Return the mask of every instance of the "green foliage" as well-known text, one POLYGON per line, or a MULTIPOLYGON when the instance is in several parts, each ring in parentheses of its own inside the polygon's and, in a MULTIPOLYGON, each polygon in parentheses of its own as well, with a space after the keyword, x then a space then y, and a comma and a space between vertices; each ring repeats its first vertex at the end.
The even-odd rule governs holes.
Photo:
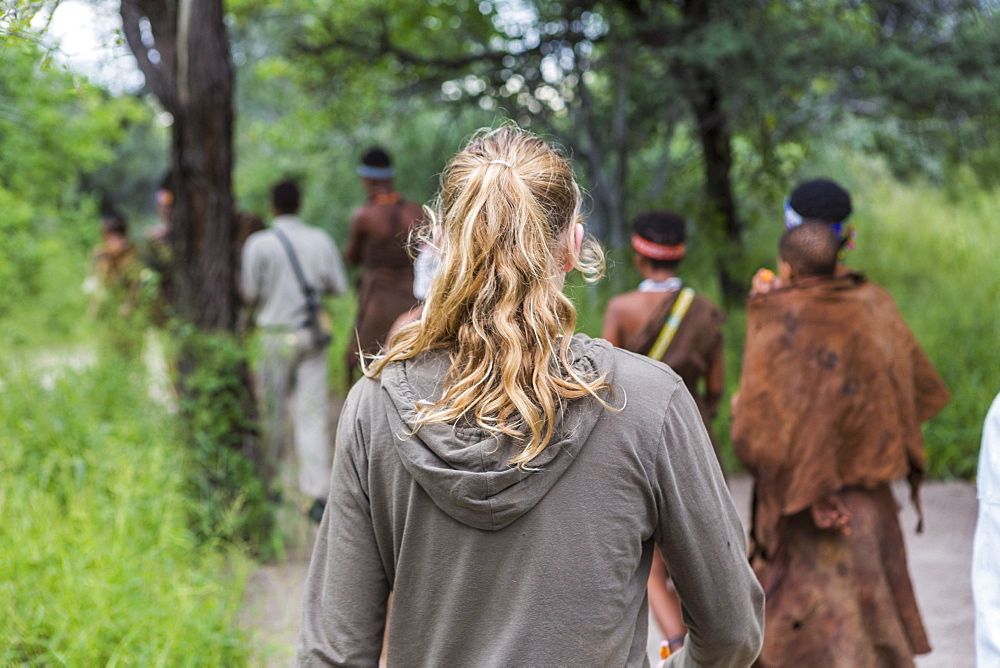
POLYGON ((37 291, 37 276, 35 269, 40 259, 41 250, 32 232, 32 227, 34 210, 32 206, 16 197, 9 191, 0 188, 0 209, 5 212, 3 228, 0 237, 0 282, 9 288, 8 298, 12 301, 23 299, 37 291))
POLYGON ((20 353, 71 346, 92 335, 91 322, 87 314, 87 303, 81 286, 89 269, 89 250, 84 243, 78 246, 66 244, 63 239, 47 237, 35 240, 37 245, 30 269, 28 283, 31 287, 30 293, 13 282, 3 282, 6 287, 4 297, 0 302, 0 348, 11 353, 20 353))
POLYGON ((245 665, 248 639, 237 629, 236 620, 249 565, 237 552, 222 552, 198 540, 189 527, 189 515, 195 510, 184 488, 190 460, 184 448, 178 448, 176 422, 147 398, 145 376, 105 364, 84 371, 54 370, 42 382, 29 364, 17 369, 6 365, 0 372, 0 574, 0 665, 245 665))
MULTIPOLYGON (((952 166, 971 160, 985 184, 1000 174, 997 132, 998 14, 990 7, 951 0, 903 3, 874 0, 859 3, 821 2, 580 2, 439 0, 419 5, 396 1, 382 3, 242 0, 231 4, 244 59, 257 73, 308 99, 308 112, 291 111, 300 122, 320 117, 327 128, 310 134, 336 143, 337 129, 353 133, 375 125, 405 136, 415 100, 479 108, 555 136, 578 157, 580 177, 593 193, 592 228, 601 236, 620 243, 624 221, 635 212, 659 205, 668 192, 671 204, 702 223, 719 265, 734 276, 749 267, 739 245, 728 243, 720 227, 719 199, 728 186, 715 185, 707 198, 698 124, 724 124, 735 157, 711 159, 732 179, 739 210, 729 226, 753 220, 760 192, 782 191, 803 157, 800 146, 848 119, 864 120, 864 150, 885 154, 898 177, 930 174, 941 180, 952 166), (717 99, 715 106, 698 105, 705 98, 717 99)), ((344 160, 342 142, 328 165, 344 160)))
POLYGON ((1000 347, 996 344, 1000 326, 1000 276, 995 265, 1000 253, 1000 224, 995 213, 1000 205, 1000 191, 989 194, 979 191, 969 177, 960 200, 949 200, 938 192, 917 186, 902 188, 879 183, 861 191, 868 214, 858 222, 862 230, 856 257, 849 260, 892 294, 907 321, 951 391, 951 403, 925 427, 929 473, 936 477, 972 477, 975 472, 982 425, 987 409, 1000 388, 1000 347))
POLYGON ((327 230, 343 247, 352 210, 364 202, 364 192, 355 171, 360 155, 372 145, 381 145, 393 156, 396 173, 395 186, 406 198, 425 204, 437 189, 437 175, 474 129, 495 123, 497 115, 470 108, 444 109, 421 98, 407 97, 396 100, 392 108, 383 111, 381 116, 356 123, 339 113, 339 106, 326 106, 323 97, 292 85, 287 77, 296 77, 299 69, 277 54, 248 64, 239 72, 237 137, 238 159, 233 180, 238 208, 268 218, 270 187, 280 179, 296 178, 303 189, 303 219, 327 230))
POLYGON ((273 533, 273 511, 255 462, 261 455, 255 436, 256 429, 254 399, 249 392, 249 372, 247 346, 229 334, 199 332, 190 326, 182 326, 177 336, 179 365, 188 367, 182 376, 181 406, 184 428, 181 440, 188 443, 194 468, 189 493, 195 501, 193 520, 194 531, 204 540, 218 540, 246 547, 267 557, 278 551, 277 535, 273 533))
POLYGON ((0 318, 14 303, 37 295, 40 286, 38 268, 42 255, 52 249, 52 239, 61 239, 69 249, 82 250, 97 237, 87 227, 97 225, 97 204, 79 190, 82 177, 114 159, 114 145, 124 137, 124 123, 147 119, 148 111, 133 99, 112 97, 66 73, 39 66, 45 55, 33 40, 7 37, 0 44, 4 66, 0 76, 0 208, 5 213, 0 218, 0 281, 4 286, 5 298, 0 301, 0 318))

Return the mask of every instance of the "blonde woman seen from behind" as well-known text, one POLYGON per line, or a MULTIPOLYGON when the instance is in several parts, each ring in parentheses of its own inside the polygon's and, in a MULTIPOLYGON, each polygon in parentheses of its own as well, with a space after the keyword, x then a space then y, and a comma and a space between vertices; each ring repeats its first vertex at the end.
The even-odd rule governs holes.
POLYGON ((575 268, 596 279, 604 263, 599 247, 585 238, 580 215, 581 196, 568 162, 540 138, 512 126, 478 134, 446 167, 434 213, 441 266, 430 287, 422 318, 401 328, 349 394, 339 425, 331 493, 308 576, 299 651, 299 665, 374 665, 380 656, 388 593, 394 594, 388 640, 388 665, 644 665, 647 639, 646 581, 655 544, 661 548, 680 595, 690 633, 685 647, 667 660, 669 665, 747 666, 755 659, 761 643, 763 595, 745 557, 743 532, 694 403, 680 379, 663 364, 573 333, 577 314, 561 291, 565 273, 575 268))

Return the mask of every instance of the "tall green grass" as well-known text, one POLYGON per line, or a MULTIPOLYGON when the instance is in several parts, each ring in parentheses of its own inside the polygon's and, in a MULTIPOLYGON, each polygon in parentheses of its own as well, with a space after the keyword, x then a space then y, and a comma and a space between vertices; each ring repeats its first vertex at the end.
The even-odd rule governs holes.
POLYGON ((864 271, 893 295, 902 313, 953 394, 949 405, 925 426, 929 474, 938 477, 970 477, 974 474, 984 416, 1000 387, 1000 267, 1000 192, 986 193, 972 187, 964 188, 958 199, 941 190, 880 181, 862 190, 870 215, 858 220, 861 237, 850 263, 864 271))
POLYGON ((197 540, 189 527, 191 503, 186 492, 187 454, 179 444, 173 419, 147 397, 147 382, 142 371, 104 362, 81 371, 58 370, 43 383, 27 362, 19 368, 0 368, 0 632, 0 665, 242 665, 248 661, 247 639, 235 623, 250 562, 234 551, 224 552, 197 540))

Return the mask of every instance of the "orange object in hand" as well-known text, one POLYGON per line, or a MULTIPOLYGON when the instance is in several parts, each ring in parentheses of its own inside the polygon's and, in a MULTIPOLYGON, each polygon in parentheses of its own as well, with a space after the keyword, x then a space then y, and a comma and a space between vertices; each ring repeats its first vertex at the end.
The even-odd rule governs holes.
POLYGON ((769 269, 765 268, 761 268, 757 273, 758 278, 763 281, 768 282, 774 279, 775 275, 773 271, 769 269))

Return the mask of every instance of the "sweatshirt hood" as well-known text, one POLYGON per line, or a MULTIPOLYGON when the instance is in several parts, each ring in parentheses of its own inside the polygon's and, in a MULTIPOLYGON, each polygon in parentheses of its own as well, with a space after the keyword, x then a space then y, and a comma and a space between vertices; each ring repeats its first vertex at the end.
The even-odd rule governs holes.
MULTIPOLYGON (((534 507, 570 467, 599 419, 608 410, 592 397, 584 397, 568 403, 558 418, 551 443, 529 464, 534 470, 525 471, 507 463, 522 447, 515 439, 505 435, 493 435, 469 421, 456 424, 427 423, 414 430, 418 402, 433 402, 440 398, 449 364, 448 352, 429 351, 409 360, 394 362, 386 366, 381 373, 381 387, 384 406, 394 437, 395 446, 404 466, 440 509, 463 524, 483 530, 499 530, 509 525, 534 507)), ((613 347, 607 342, 576 334, 571 341, 569 358, 575 371, 590 377, 606 373, 608 382, 612 381, 613 347)))

